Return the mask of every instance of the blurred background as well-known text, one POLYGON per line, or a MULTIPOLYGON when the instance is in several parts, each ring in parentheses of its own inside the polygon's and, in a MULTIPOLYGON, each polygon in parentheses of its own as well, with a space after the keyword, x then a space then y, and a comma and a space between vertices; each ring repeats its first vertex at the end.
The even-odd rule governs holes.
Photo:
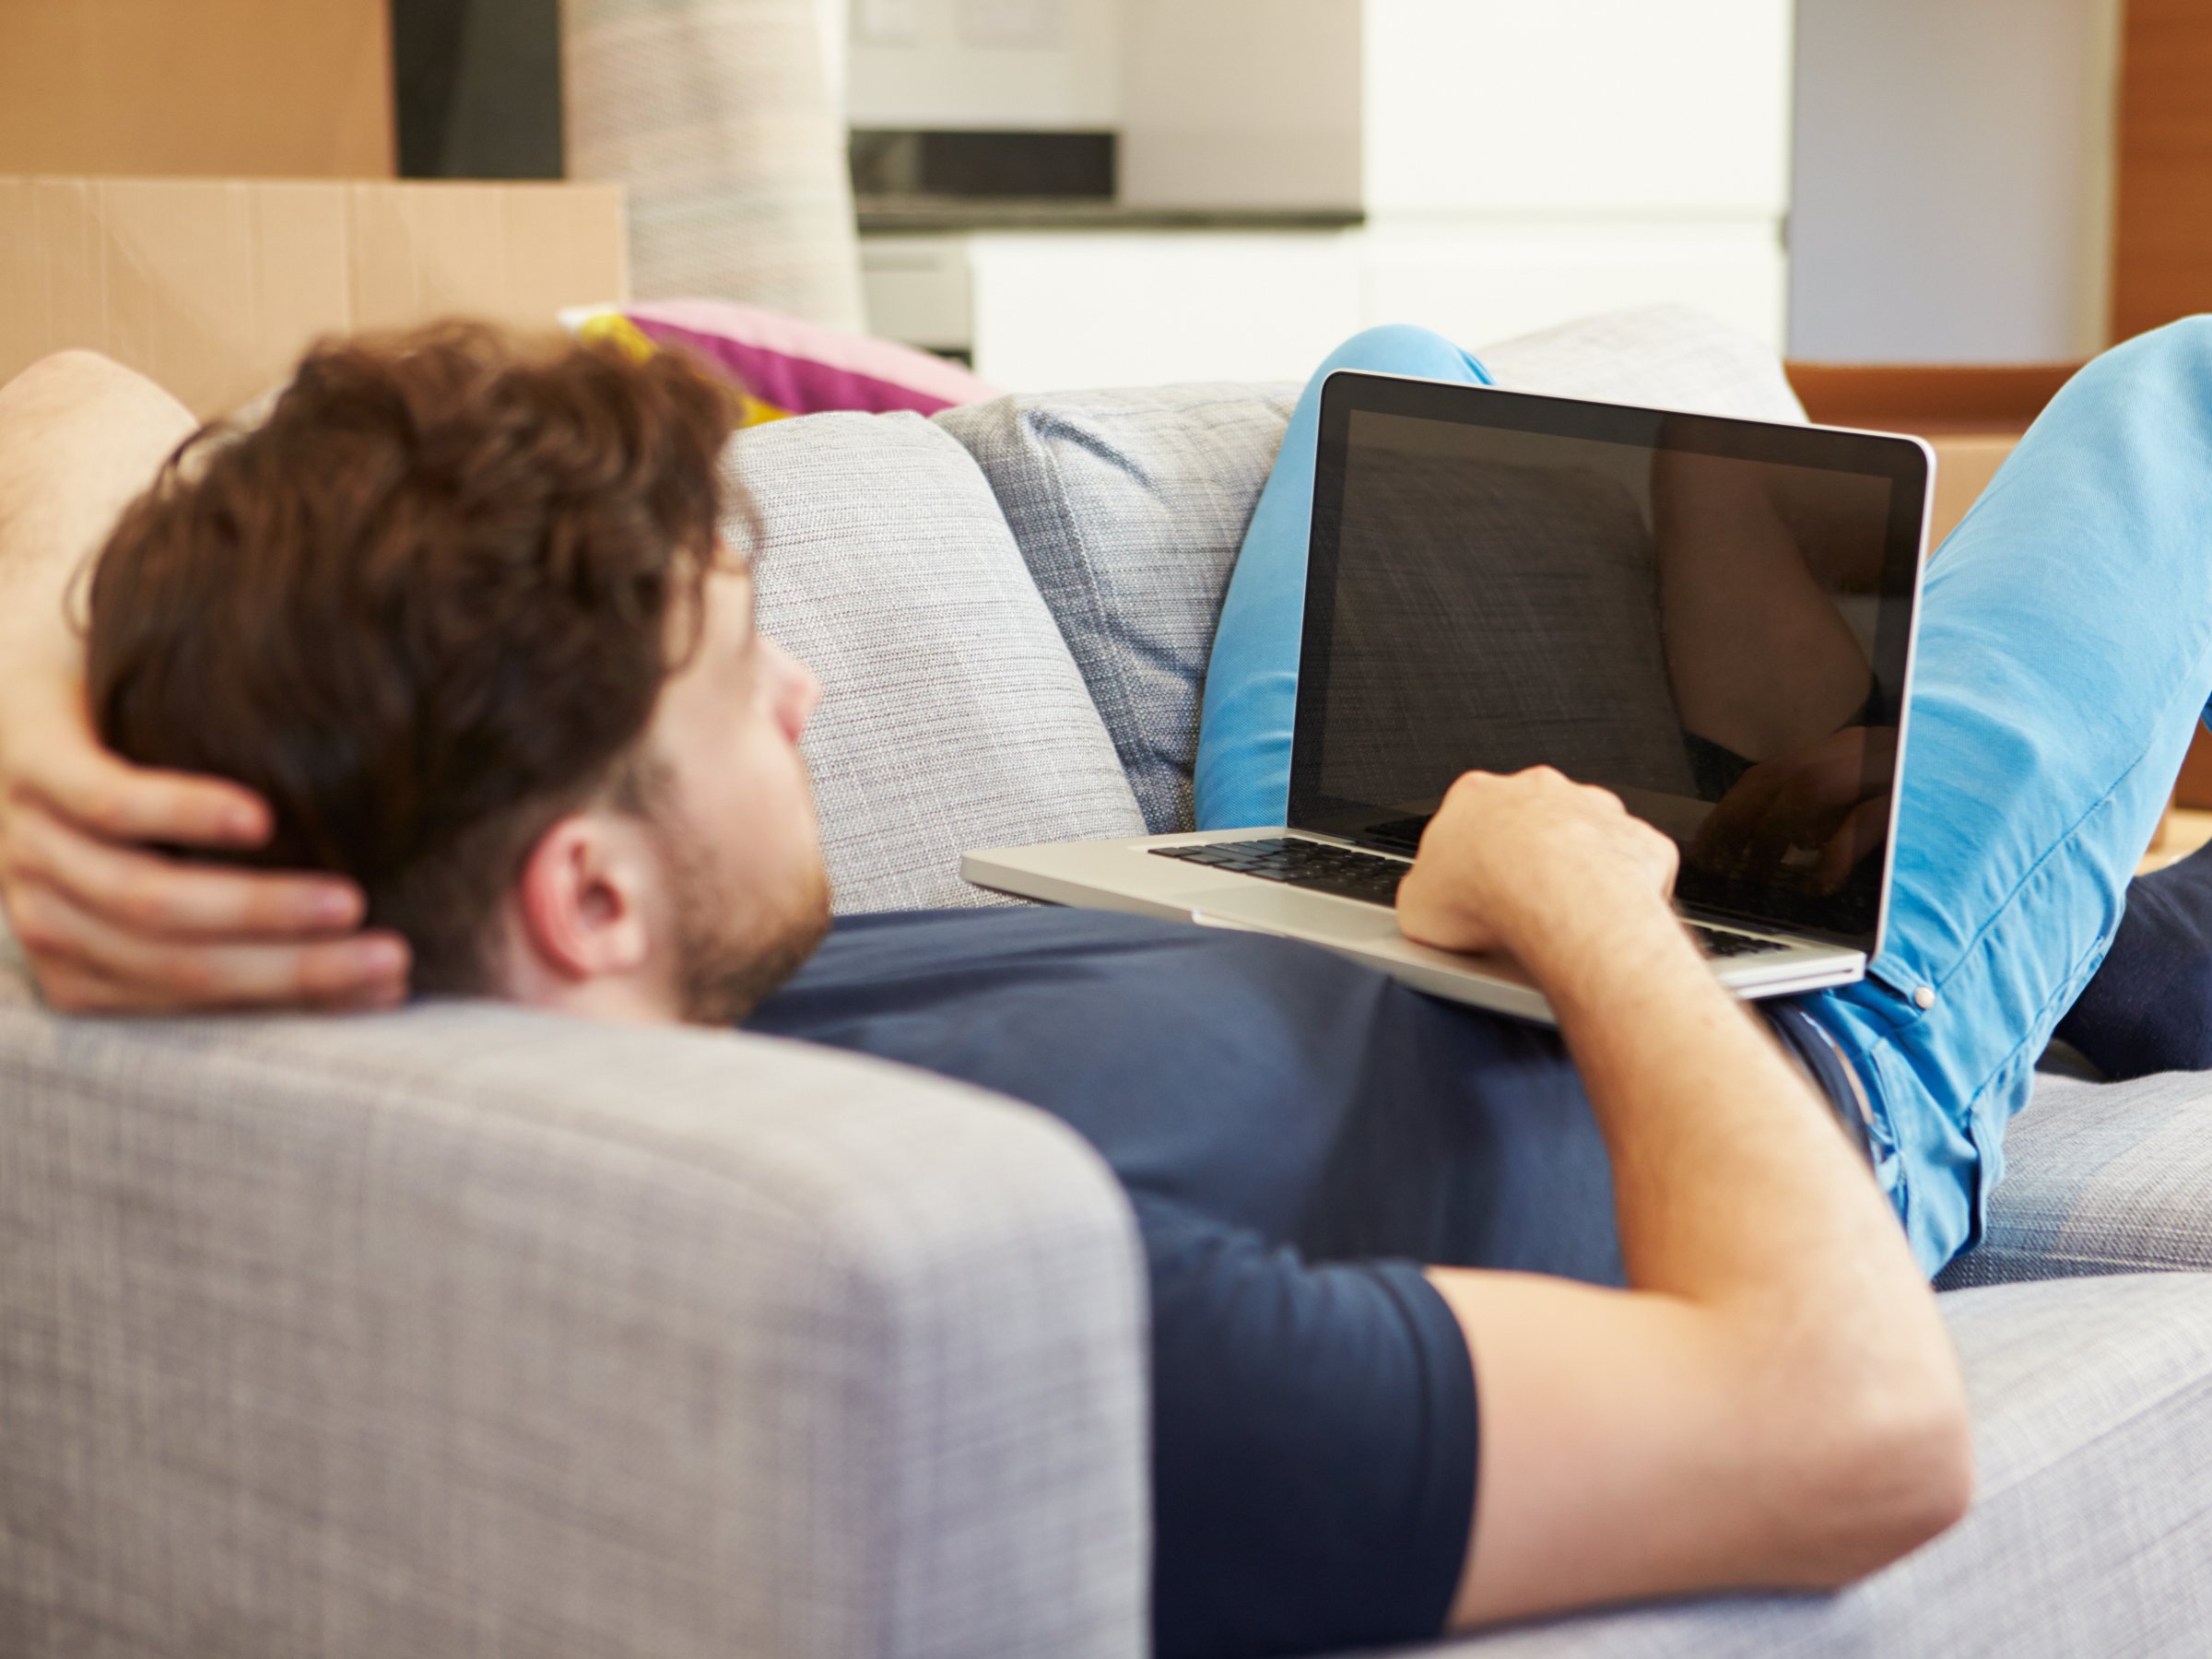
MULTIPOLYGON (((0 378, 63 345, 105 349, 212 415, 267 390, 315 334, 461 312, 700 351, 747 389, 748 420, 826 408, 936 408, 996 394, 1196 380, 1296 381, 1346 335, 1378 322, 1425 324, 1473 347, 1627 307, 1690 304, 1776 351, 1812 418, 1926 435, 1941 444, 1935 524, 1955 524, 2072 369, 2107 346, 2212 302, 2212 6, 2206 0, 0 0, 0 378)), ((2181 783, 2183 804, 2212 808, 2212 742, 2201 742, 2181 783)))
POLYGON ((1800 362, 1837 365, 2066 365, 2118 337, 2212 301, 2212 8, 2192 0, 0 0, 0 173, 615 180, 627 190, 633 297, 733 300, 951 355, 994 384, 1022 389, 1215 377, 1288 379, 1362 324, 1410 320, 1477 344, 1613 307, 1682 300, 1749 330, 1800 362))

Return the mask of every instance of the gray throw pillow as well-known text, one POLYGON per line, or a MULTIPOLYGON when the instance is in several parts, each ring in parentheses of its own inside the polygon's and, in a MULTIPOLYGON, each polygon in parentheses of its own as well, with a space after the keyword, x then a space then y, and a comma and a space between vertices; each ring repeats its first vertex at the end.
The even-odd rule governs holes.
POLYGON ((724 522, 729 545, 757 552, 760 628, 814 668, 825 691, 804 744, 812 769, 839 912, 1006 903, 959 879, 959 853, 971 847, 1141 834, 1145 827, 1097 710, 976 465, 956 442, 916 415, 827 414, 776 422, 738 434, 724 456, 724 477, 751 493, 764 532, 757 547, 740 506, 724 522))
POLYGON ((1200 383, 1176 387, 1011 396, 941 413, 935 422, 964 443, 982 469, 1107 725, 1152 833, 1189 829, 1200 694, 1221 601, 1248 521, 1280 443, 1296 388, 1200 383))

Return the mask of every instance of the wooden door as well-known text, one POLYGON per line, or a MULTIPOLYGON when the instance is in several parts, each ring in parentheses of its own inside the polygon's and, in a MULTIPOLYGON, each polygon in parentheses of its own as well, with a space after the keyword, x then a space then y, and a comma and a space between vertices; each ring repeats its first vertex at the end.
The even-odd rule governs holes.
POLYGON ((2212 6, 2205 0, 2127 0, 2122 57, 2112 309, 2113 338, 2121 340, 2189 314, 2212 310, 2212 6))

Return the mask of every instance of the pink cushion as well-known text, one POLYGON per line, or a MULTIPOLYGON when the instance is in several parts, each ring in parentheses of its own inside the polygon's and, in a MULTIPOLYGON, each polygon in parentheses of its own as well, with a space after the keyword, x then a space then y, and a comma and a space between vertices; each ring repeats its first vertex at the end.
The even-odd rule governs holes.
POLYGON ((680 347, 700 361, 728 374, 747 394, 747 423, 827 410, 912 410, 925 414, 997 395, 999 391, 952 362, 905 346, 817 325, 749 306, 702 299, 600 309, 571 320, 572 330, 586 337, 616 337, 636 349, 680 347))

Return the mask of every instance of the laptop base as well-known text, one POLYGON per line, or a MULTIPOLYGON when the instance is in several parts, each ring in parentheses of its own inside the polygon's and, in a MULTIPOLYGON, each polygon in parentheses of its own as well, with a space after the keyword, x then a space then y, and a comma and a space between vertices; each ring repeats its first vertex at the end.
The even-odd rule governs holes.
MULTIPOLYGON (((1154 853, 1154 850, 1295 836, 1331 844, 1326 838, 1271 828, 973 851, 963 856, 962 876, 974 885, 1046 902, 1109 910, 1302 940, 1374 967, 1425 993, 1535 1022, 1557 1024, 1547 1001, 1518 963, 1501 955, 1464 956, 1416 944, 1399 933, 1393 910, 1379 904, 1284 885, 1154 853)), ((1866 957, 1855 948, 1785 938, 1782 947, 1745 957, 1711 959, 1716 976, 1730 993, 1748 999, 1778 996, 1852 982, 1864 975, 1866 957)))

